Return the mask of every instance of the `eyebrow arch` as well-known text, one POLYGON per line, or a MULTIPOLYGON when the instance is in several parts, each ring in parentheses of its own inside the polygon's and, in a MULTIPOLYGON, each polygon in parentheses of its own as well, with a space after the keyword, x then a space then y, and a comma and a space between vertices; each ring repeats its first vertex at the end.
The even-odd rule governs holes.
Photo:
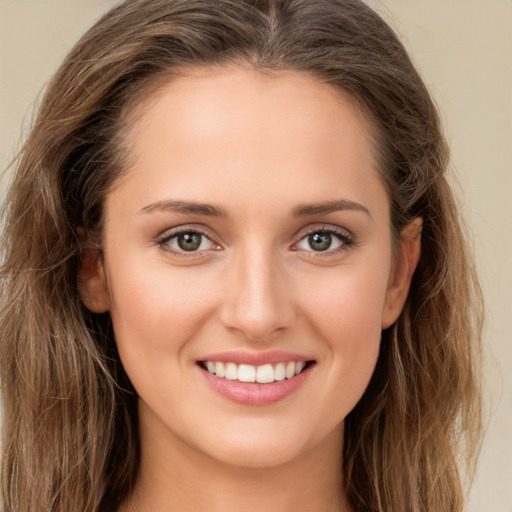
POLYGON ((338 199, 340 200, 335 200, 318 203, 298 205, 293 211, 293 216, 299 217, 315 215, 324 215, 342 210, 350 210, 363 212, 371 218, 371 214, 367 208, 360 204, 346 199, 338 199))
POLYGON ((185 214, 196 214, 214 217, 228 217, 227 212, 222 208, 208 204, 194 202, 175 200, 164 200, 162 201, 158 201, 147 206, 141 209, 138 213, 150 213, 156 211, 170 211, 185 214))
MULTIPOLYGON (((227 218, 229 216, 226 210, 220 207, 204 203, 176 200, 162 200, 151 204, 141 209, 138 213, 151 213, 155 211, 170 211, 185 214, 195 214, 213 217, 227 218)), ((342 210, 347 210, 360 211, 366 214, 371 218, 371 214, 367 208, 360 204, 346 199, 340 199, 320 203, 302 204, 293 209, 292 215, 296 217, 302 217, 314 215, 325 215, 342 210)))

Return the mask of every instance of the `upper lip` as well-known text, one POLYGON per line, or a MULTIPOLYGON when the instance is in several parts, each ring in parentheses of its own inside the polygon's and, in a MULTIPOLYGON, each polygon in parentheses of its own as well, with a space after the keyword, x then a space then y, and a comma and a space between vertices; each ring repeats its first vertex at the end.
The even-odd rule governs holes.
POLYGON ((237 364, 247 364, 257 366, 268 364, 274 364, 284 362, 312 361, 313 358, 295 353, 282 351, 250 352, 235 350, 231 351, 228 351, 209 354, 198 360, 199 361, 230 362, 237 364))

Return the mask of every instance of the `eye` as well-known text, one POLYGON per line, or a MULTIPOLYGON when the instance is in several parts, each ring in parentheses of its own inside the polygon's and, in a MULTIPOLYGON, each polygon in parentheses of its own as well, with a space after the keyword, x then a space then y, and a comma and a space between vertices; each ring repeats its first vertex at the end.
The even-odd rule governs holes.
POLYGON ((218 246, 205 234, 197 230, 186 229, 182 230, 175 230, 167 233, 157 242, 165 250, 174 253, 180 253, 184 256, 188 253, 194 253, 218 248, 218 246))
POLYGON ((302 238, 296 246, 298 249, 310 252, 330 253, 329 254, 341 252, 340 251, 347 250, 353 242, 351 235, 340 228, 328 227, 324 228, 318 229, 309 232, 306 236, 302 238))

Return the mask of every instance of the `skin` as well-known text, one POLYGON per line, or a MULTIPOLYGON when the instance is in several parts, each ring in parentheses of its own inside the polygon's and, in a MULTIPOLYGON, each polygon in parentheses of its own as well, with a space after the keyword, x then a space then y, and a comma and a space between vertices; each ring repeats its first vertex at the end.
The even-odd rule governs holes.
POLYGON ((167 84, 132 116, 127 143, 132 164, 115 190, 105 199, 104 258, 92 251, 85 257, 82 272, 82 298, 92 312, 110 311, 122 362, 138 393, 142 461, 134 493, 121 510, 159 511, 186 510, 349 511, 341 492, 341 457, 344 419, 363 394, 375 367, 382 329, 394 323, 403 306, 420 252, 420 219, 405 228, 394 260, 389 217, 389 200, 374 163, 369 125, 363 115, 339 92, 308 75, 291 71, 267 74, 247 69, 227 67, 196 70, 167 84), (237 404, 219 395, 205 383, 196 361, 211 353, 238 349, 253 353, 276 349, 299 353, 316 362, 304 384, 290 396, 271 405, 259 406, 237 404), (180 252, 176 237, 163 245, 162 237, 178 226, 206 233, 199 251, 180 252), (161 206, 177 200, 212 204, 223 210, 224 216, 177 212, 161 206), (334 235, 328 250, 319 251, 312 247, 307 234, 333 228, 350 235, 350 244, 334 235), (334 212, 293 215, 299 205, 342 200, 348 203, 334 212))

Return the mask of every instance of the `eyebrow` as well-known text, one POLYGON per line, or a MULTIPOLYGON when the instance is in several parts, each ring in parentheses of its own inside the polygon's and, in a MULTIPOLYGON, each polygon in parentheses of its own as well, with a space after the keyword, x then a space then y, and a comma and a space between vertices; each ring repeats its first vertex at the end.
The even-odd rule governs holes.
MULTIPOLYGON (((170 211, 185 214, 196 214, 205 216, 226 218, 229 216, 226 210, 220 207, 209 204, 195 202, 175 200, 163 200, 151 204, 141 209, 138 213, 149 213, 157 211, 170 211)), ((347 210, 363 212, 371 218, 371 214, 367 208, 360 204, 346 199, 333 200, 317 203, 302 204, 294 208, 292 212, 292 216, 297 217, 302 217, 316 215, 326 215, 333 212, 347 210)))
POLYGON ((151 204, 141 209, 138 213, 150 213, 156 211, 170 211, 185 214, 196 214, 214 217, 228 217, 227 211, 220 207, 211 205, 209 204, 176 200, 163 200, 151 204))
POLYGON ((344 199, 339 199, 337 200, 327 201, 319 203, 305 204, 297 206, 293 211, 293 216, 299 217, 317 215, 326 215, 333 212, 345 210, 360 211, 372 218, 368 209, 364 206, 358 203, 344 199))

